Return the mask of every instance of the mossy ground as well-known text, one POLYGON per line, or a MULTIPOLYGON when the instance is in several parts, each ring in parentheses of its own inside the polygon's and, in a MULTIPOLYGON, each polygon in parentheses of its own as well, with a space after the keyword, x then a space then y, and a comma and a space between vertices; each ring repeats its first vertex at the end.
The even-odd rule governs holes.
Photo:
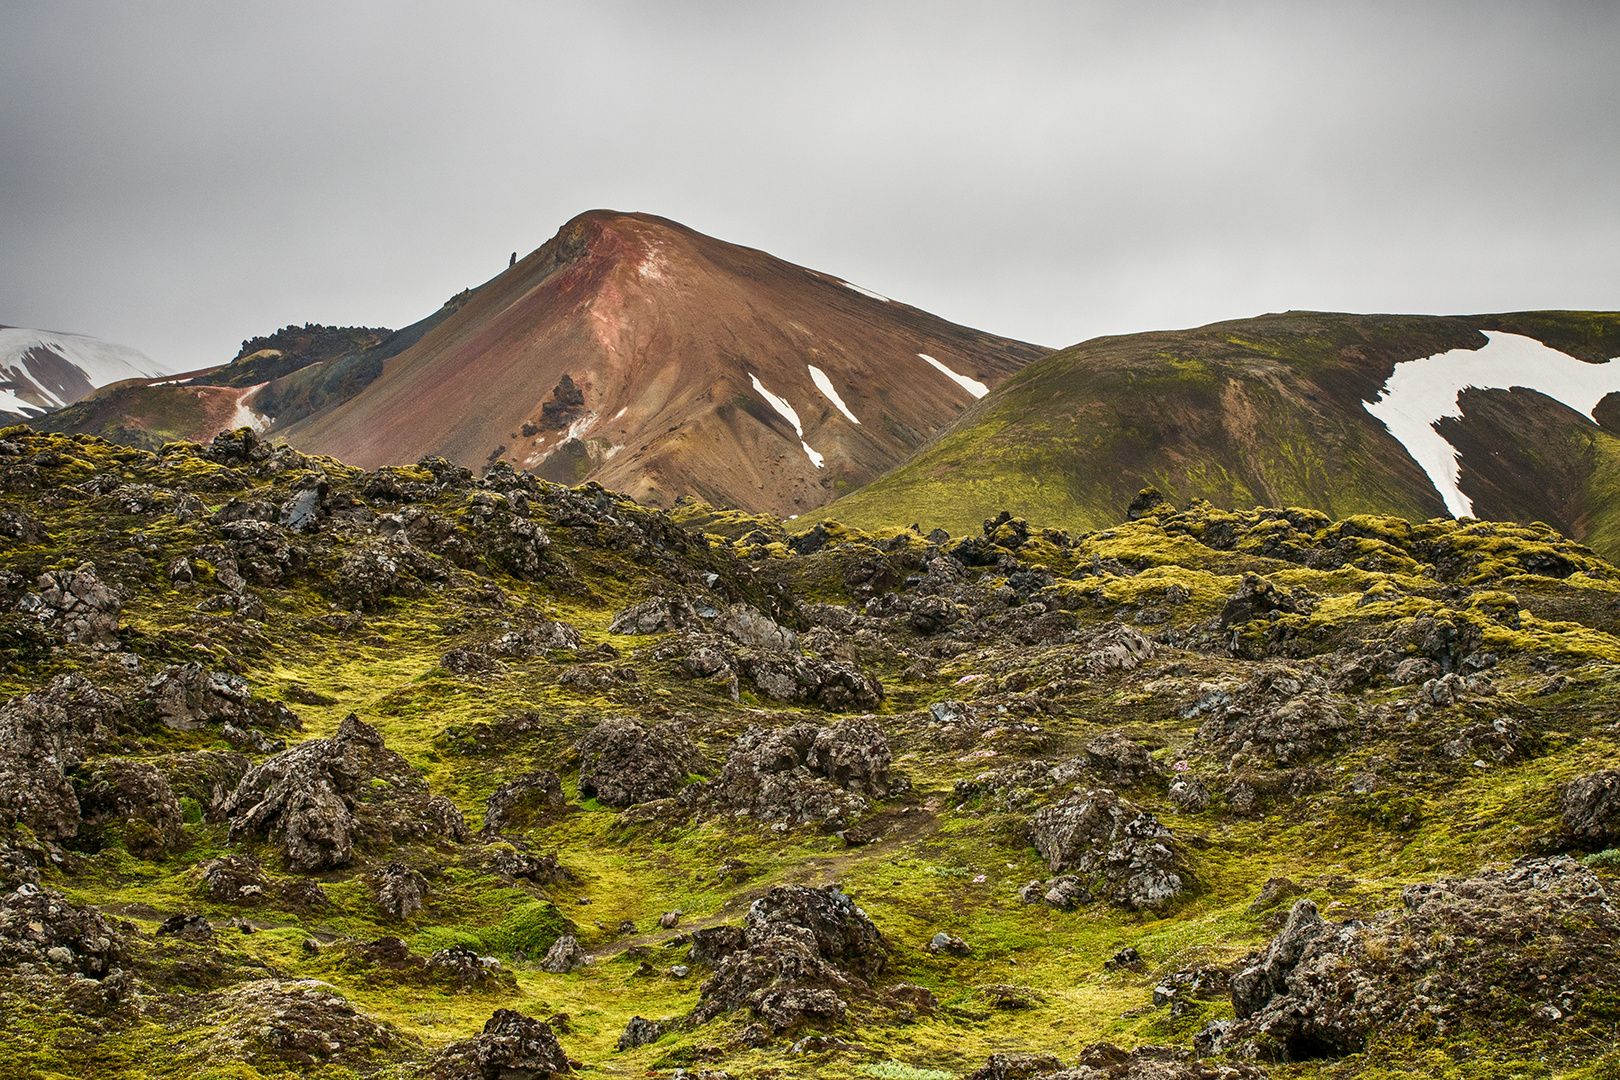
MULTIPOLYGON (((1475 624, 1504 657, 1489 715, 1513 715, 1535 728, 1537 753, 1489 768, 1428 758, 1394 792, 1354 795, 1337 783, 1248 819, 1223 806, 1181 815, 1156 788, 1126 792, 1189 842, 1197 892, 1165 911, 1129 913, 1099 904, 1067 912, 1019 903, 1015 888, 1047 874, 1014 815, 957 798, 954 785, 999 762, 1071 756, 1095 733, 1121 728, 1168 759, 1199 758, 1195 719, 1182 718, 1188 679, 1218 679, 1236 668, 1226 652, 1166 650, 1137 671, 1079 674, 1074 650, 982 646, 918 672, 904 650, 874 649, 862 657, 890 691, 879 713, 912 792, 877 808, 887 827, 878 842, 850 849, 835 837, 738 821, 632 829, 572 788, 572 742, 608 713, 682 718, 711 760, 765 711, 647 657, 653 639, 608 634, 612 613, 648 594, 647 568, 563 525, 546 524, 577 576, 526 581, 483 567, 452 569, 416 594, 390 597, 354 621, 335 595, 328 560, 257 592, 269 612, 259 624, 197 613, 206 585, 176 589, 161 572, 168 561, 218 537, 206 520, 114 511, 105 498, 66 488, 110 471, 133 483, 186 484, 212 506, 286 487, 179 452, 153 458, 93 440, 43 437, 0 431, 61 458, 36 488, 0 496, 50 529, 46 544, 0 543, 2 566, 26 578, 88 559, 130 590, 121 639, 147 667, 195 660, 241 672, 260 695, 297 702, 305 739, 331 734, 350 711, 372 724, 478 827, 485 798, 505 779, 541 766, 569 776, 569 811, 533 826, 521 839, 557 856, 575 880, 545 887, 501 881, 453 849, 406 850, 409 861, 432 868, 428 908, 402 924, 386 919, 371 900, 360 865, 318 875, 331 907, 217 906, 204 897, 191 868, 231 848, 222 822, 190 821, 183 849, 149 862, 114 844, 74 855, 46 883, 133 923, 145 951, 163 917, 190 909, 214 921, 223 976, 318 978, 428 1052, 477 1031, 495 1008, 569 1017, 562 1044, 599 1076, 636 1076, 710 1064, 740 1076, 957 1076, 996 1051, 1050 1052, 1069 1059, 1088 1043, 1186 1043, 1204 1023, 1230 1014, 1230 1004, 1208 1000, 1178 1019, 1149 1002, 1156 980, 1187 965, 1231 962, 1267 939, 1275 912, 1249 910, 1262 884, 1279 875, 1301 881, 1330 917, 1387 908, 1403 885, 1546 849, 1555 831, 1557 785, 1582 772, 1619 766, 1620 660, 1614 636, 1615 572, 1595 558, 1561 580, 1522 572, 1525 559, 1582 557, 1537 531, 1479 533, 1379 519, 1272 530, 1257 518, 1242 518, 1243 541, 1222 549, 1199 539, 1224 518, 1154 515, 1070 541, 1034 536, 1020 556, 1063 575, 1048 599, 1094 626, 1153 611, 1155 631, 1189 630, 1214 618, 1247 572, 1317 598, 1308 614, 1285 616, 1300 640, 1439 614, 1475 624), (911 1023, 865 1024, 840 1032, 870 1054, 789 1054, 786 1043, 750 1050, 729 1042, 746 1018, 718 1021, 621 1054, 613 1047, 630 1016, 678 1017, 695 1007, 705 968, 669 975, 688 950, 661 944, 686 927, 740 919, 751 899, 777 882, 838 883, 866 910, 894 948, 884 979, 929 987, 944 1007, 911 1023), (578 652, 505 662, 498 673, 456 677, 440 665, 444 654, 544 618, 566 621, 637 669, 638 681, 595 692, 557 683, 578 652), (984 741, 991 755, 939 745, 918 720, 928 703, 1056 686, 1036 742, 984 741), (405 979, 353 961, 343 941, 399 934, 419 953, 460 943, 500 958, 513 980, 470 991, 405 979), (537 959, 569 927, 599 962, 569 976, 540 972, 537 959), (1348 563, 1322 569, 1277 556, 1291 542, 1322 544, 1337 527, 1348 563), (978 988, 996 983, 1030 987, 1041 1003, 1022 1011, 991 1010, 978 988), (1443 542, 1466 570, 1438 582, 1414 544, 1443 542), (974 949, 966 960, 934 956, 923 947, 937 929, 962 935, 974 949), (1144 970, 1108 971, 1104 962, 1128 945, 1142 954, 1144 970), (1097 559, 1140 572, 1072 577, 1097 559), (1565 687, 1544 694, 1547 663, 1567 672, 1565 687), (660 914, 681 910, 678 931, 658 930, 660 914), (654 974, 641 976, 632 946, 645 947, 654 974), (481 587, 494 581, 506 603, 491 609, 481 587), (257 933, 229 928, 237 915, 254 921, 257 933)), ((209 990, 175 983, 178 1004, 121 1024, 79 1018, 62 1002, 0 993, 0 1053, 19 1077, 254 1077, 296 1071, 263 1058, 219 1056, 214 1030, 183 1007, 209 990)), ((1617 1076, 1617 1059, 1567 1052, 1556 1035, 1469 1032, 1435 1045, 1380 1041, 1352 1059, 1274 1067, 1276 1076, 1617 1076)), ((710 551, 741 556, 805 600, 848 601, 848 565, 925 549, 909 530, 827 527, 835 542, 817 556, 791 557, 757 521, 716 529, 710 551)), ((0 694, 25 693, 70 670, 112 683, 122 677, 115 655, 57 645, 0 671, 0 694)), ((213 731, 182 734, 155 726, 125 748, 138 756, 227 746, 213 731)), ((1361 743, 1320 765, 1333 777, 1402 751, 1402 746, 1361 743)), ((1378 687, 1357 700, 1364 711, 1410 701, 1411 687, 1378 687)), ((1453 728, 1482 711, 1476 702, 1427 714, 1426 725, 1453 728)), ((250 845, 278 880, 289 874, 272 850, 250 845)), ((330 1066, 306 1074, 335 1079, 373 1070, 330 1066)), ((435 510, 456 516, 466 498, 446 492, 435 510)), ((410 1074, 385 1055, 374 1069, 410 1074)))

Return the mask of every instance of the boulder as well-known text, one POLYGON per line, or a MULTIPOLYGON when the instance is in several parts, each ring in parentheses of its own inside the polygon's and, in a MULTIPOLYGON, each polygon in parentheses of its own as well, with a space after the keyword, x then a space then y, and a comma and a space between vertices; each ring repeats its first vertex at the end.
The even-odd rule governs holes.
POLYGON ((866 720, 847 720, 826 729, 806 722, 783 728, 751 727, 733 743, 720 777, 695 796, 707 805, 735 812, 743 809, 761 819, 799 824, 818 824, 830 830, 841 829, 870 808, 870 799, 886 797, 894 784, 890 775, 891 753, 883 731, 866 720))
POLYGON ((1089 768, 1106 785, 1131 788, 1159 776, 1159 768, 1147 750, 1131 740, 1122 732, 1116 730, 1100 733, 1085 744, 1084 755, 1089 768))
POLYGON ((346 1072, 369 1065, 378 1054, 396 1056, 406 1049, 405 1040, 391 1028, 353 1006, 329 984, 314 979, 302 980, 265 979, 238 984, 211 998, 211 1007, 203 1019, 217 1031, 215 1059, 227 1060, 246 1051, 253 1058, 285 1063, 302 1071, 320 1066, 337 1067, 346 1072))
POLYGON ((1476 875, 1408 886, 1401 894, 1402 910, 1380 912, 1372 921, 1324 921, 1308 898, 1295 901, 1283 930, 1262 951, 1247 958, 1230 980, 1235 1019, 1211 1023, 1194 1040, 1199 1051, 1292 1061, 1340 1056, 1361 1051, 1374 1031, 1382 1039, 1421 1039, 1494 1025, 1568 1020, 1570 1031, 1597 1020, 1597 1010, 1620 989, 1620 973, 1612 965, 1572 964, 1569 957, 1584 956, 1620 935, 1620 916, 1598 876, 1567 856, 1522 858, 1510 866, 1485 869, 1476 875))
POLYGON ((424 778, 402 756, 386 748, 380 733, 351 714, 332 737, 308 741, 267 759, 245 775, 222 809, 230 821, 230 842, 249 837, 277 844, 294 870, 316 871, 345 865, 352 859, 356 843, 388 848, 410 840, 464 842, 471 837, 459 811, 447 799, 431 796, 424 778))
POLYGON ((146 693, 159 720, 168 728, 181 731, 198 730, 210 724, 234 725, 238 727, 260 726, 276 730, 302 730, 302 725, 297 716, 283 703, 254 698, 246 680, 234 674, 209 670, 196 663, 165 668, 148 679, 146 693))
POLYGON ((540 770, 524 774, 504 783, 488 797, 482 832, 498 833, 508 829, 523 830, 560 812, 566 804, 560 777, 552 770, 540 770))
POLYGON ((680 726, 665 722, 649 728, 628 718, 616 717, 604 720, 574 746, 581 759, 578 785, 581 797, 596 799, 608 807, 621 808, 672 796, 680 789, 689 773, 708 771, 705 763, 680 726))
POLYGON ((799 649, 799 638, 795 632, 781 626, 768 616, 745 604, 734 604, 727 608, 714 620, 713 629, 743 646, 792 653, 799 649))
POLYGON ((424 969, 428 976, 453 984, 459 989, 492 986, 498 984, 502 968, 500 961, 492 956, 482 956, 463 946, 458 945, 435 951, 425 960, 424 969))
POLYGON ((1118 905, 1136 909, 1157 907, 1182 894, 1190 884, 1171 832, 1150 813, 1138 811, 1108 788, 1081 791, 1030 816, 1031 841, 1054 871, 1075 873, 1084 883, 1083 891, 1106 897, 1118 905))
POLYGON ((418 913, 423 909, 429 891, 426 879, 418 872, 404 863, 393 861, 370 874, 370 884, 377 906, 393 920, 402 921, 418 913))
POLYGON ((17 610, 60 632, 68 642, 106 649, 116 649, 119 617, 125 596, 122 590, 107 586, 99 579, 96 566, 86 561, 73 571, 48 571, 37 578, 37 592, 27 594, 18 602, 17 610))
POLYGON ((652 1043, 665 1033, 665 1025, 636 1015, 631 1018, 617 1042, 616 1050, 623 1051, 652 1043))
POLYGON ((44 690, 12 698, 0 707, 0 825, 24 824, 40 838, 53 841, 71 840, 79 834, 81 806, 67 773, 80 766, 91 749, 109 742, 127 718, 122 699, 99 690, 81 675, 61 675, 44 690))
POLYGON ((128 957, 124 936, 95 909, 73 905, 60 893, 26 883, 0 900, 0 967, 13 970, 21 963, 32 963, 75 972, 90 978, 103 979, 128 957))
POLYGON ((587 965, 591 960, 581 947, 576 937, 571 934, 564 934, 555 941, 548 951, 540 966, 543 971, 558 974, 565 974, 587 965))
POLYGON ((927 946, 929 952, 937 954, 944 954, 959 957, 965 957, 971 954, 971 947, 960 937, 941 931, 933 935, 927 946))
POLYGON ((699 626, 700 620, 695 609, 684 596, 655 597, 625 609, 615 615, 609 626, 611 634, 648 635, 699 626))
POLYGON ((166 919, 156 930, 156 936, 172 936, 199 943, 211 941, 214 937, 213 925, 204 917, 194 912, 180 912, 166 919))
POLYGON ((82 821, 121 841, 131 854, 144 858, 158 857, 176 849, 184 843, 182 811, 174 792, 163 772, 149 762, 120 758, 102 759, 82 768, 74 779, 82 821))
POLYGON ((194 868, 193 873, 200 881, 203 893, 214 903, 243 904, 257 903, 266 896, 271 884, 260 863, 251 856, 243 854, 228 854, 199 864, 194 868))
POLYGON ((868 980, 883 971, 888 958, 888 945, 865 913, 835 887, 820 889, 780 884, 753 903, 745 920, 742 945, 724 957, 700 989, 700 1002, 691 1019, 697 1023, 746 1008, 777 1032, 804 1022, 832 1024, 845 1018, 851 998, 871 992, 868 980))
POLYGON ((1620 846, 1620 770, 1608 770, 1581 776, 1564 784, 1560 792, 1563 827, 1580 846, 1596 848, 1620 846))
POLYGON ((573 1069, 549 1024, 508 1009, 498 1009, 475 1038, 454 1043, 446 1047, 433 1059, 429 1071, 434 1080, 541 1080, 553 1074, 567 1074, 573 1069))

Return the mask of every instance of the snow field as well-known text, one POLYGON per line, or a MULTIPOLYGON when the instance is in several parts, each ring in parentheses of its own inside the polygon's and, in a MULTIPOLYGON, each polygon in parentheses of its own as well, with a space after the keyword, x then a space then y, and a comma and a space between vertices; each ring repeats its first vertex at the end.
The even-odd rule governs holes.
POLYGON ((1461 418, 1460 394, 1463 389, 1511 389, 1517 387, 1537 391, 1587 416, 1606 395, 1620 390, 1620 363, 1589 364, 1524 336, 1487 330, 1488 345, 1478 350, 1460 349, 1397 364, 1376 402, 1362 402, 1367 411, 1382 422, 1426 473, 1454 517, 1472 517, 1472 501, 1459 489, 1460 467, 1456 451, 1435 428, 1441 418, 1461 418))

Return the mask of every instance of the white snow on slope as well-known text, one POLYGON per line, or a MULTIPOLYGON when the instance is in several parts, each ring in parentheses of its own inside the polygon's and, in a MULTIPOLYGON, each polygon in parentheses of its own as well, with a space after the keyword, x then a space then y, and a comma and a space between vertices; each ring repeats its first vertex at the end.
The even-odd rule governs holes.
POLYGON ((836 279, 845 287, 865 296, 887 303, 893 302, 887 297, 878 293, 861 287, 847 281, 840 279, 836 279))
POLYGON ((803 430, 798 414, 787 401, 774 395, 763 386, 758 377, 750 373, 750 377, 754 388, 773 408, 773 409, 793 426, 797 435, 801 438, 801 446, 811 461, 818 469, 823 468, 824 456, 814 450, 803 439, 803 430))
POLYGON ((960 375, 936 359, 926 354, 918 353, 919 357, 968 391, 975 399, 984 397, 988 392, 986 384, 968 377, 960 375))
POLYGON ((126 379, 155 377, 168 373, 139 350, 86 336, 8 327, 0 330, 0 365, 9 365, 17 362, 26 351, 37 346, 43 346, 57 353, 82 370, 93 385, 98 387, 126 379))
POLYGON ((1460 491, 1458 453, 1434 427, 1441 418, 1461 418, 1459 395, 1464 388, 1493 389, 1523 388, 1540 392, 1587 416, 1608 393, 1620 391, 1620 363, 1588 364, 1526 336, 1487 331, 1488 345, 1476 351, 1460 349, 1397 364, 1376 402, 1362 402, 1367 411, 1382 422, 1426 473, 1454 517, 1473 516, 1472 501, 1460 491))
POLYGON ((807 365, 811 377, 818 390, 844 415, 854 424, 859 425, 860 421, 847 406, 828 377, 823 370, 813 365, 807 365))
MULTIPOLYGON (((30 417, 42 415, 43 411, 39 406, 24 401, 9 389, 0 389, 0 413, 7 413, 18 416, 30 417)), ((7 377, 4 369, 0 367, 0 378, 7 377)))

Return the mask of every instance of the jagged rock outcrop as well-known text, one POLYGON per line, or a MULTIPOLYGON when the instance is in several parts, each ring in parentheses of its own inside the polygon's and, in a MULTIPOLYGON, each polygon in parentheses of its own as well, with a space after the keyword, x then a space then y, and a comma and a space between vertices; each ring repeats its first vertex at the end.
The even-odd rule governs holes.
POLYGON ((890 951, 880 932, 861 909, 835 887, 821 889, 779 884, 753 903, 745 920, 741 945, 717 962, 713 975, 701 985, 701 1003, 691 1016, 695 1024, 745 1008, 778 1032, 805 1021, 829 1025, 844 1018, 852 998, 870 992, 869 980, 883 971, 890 951))
POLYGON ((430 795, 425 779, 402 756, 386 748, 380 733, 351 714, 331 738, 304 742, 261 763, 246 774, 225 805, 232 842, 249 837, 280 846, 291 868, 309 872, 346 865, 353 858, 356 845, 380 847, 414 840, 466 842, 471 836, 459 811, 447 799, 430 795))
POLYGON ((255 698, 246 680, 232 673, 212 671, 194 663, 164 668, 147 681, 146 692, 159 720, 166 726, 178 731, 193 731, 213 723, 245 727, 251 725, 278 730, 301 730, 302 726, 297 716, 283 703, 255 698))
POLYGON ((406 1039, 390 1027, 357 1008, 327 983, 313 980, 262 979, 236 985, 212 997, 206 1019, 218 1029, 217 1043, 223 1047, 251 1047, 251 1055, 303 1069, 321 1066, 367 1066, 377 1055, 393 1055, 406 1047, 406 1039))
POLYGON ((56 891, 26 883, 0 900, 0 966, 9 967, 22 963, 40 964, 98 979, 106 978, 128 956, 125 933, 117 929, 96 909, 76 906, 56 891))
POLYGON ((429 891, 427 882, 423 875, 404 863, 396 861, 387 864, 370 875, 370 884, 377 906, 392 920, 401 921, 412 917, 424 908, 429 891))
POLYGON ((95 565, 86 561, 73 571, 47 571, 38 578, 37 591, 24 595, 16 608, 23 614, 32 616, 49 628, 60 632, 68 642, 104 649, 117 648, 119 616, 126 597, 122 590, 104 584, 100 579, 95 565))
POLYGON ((680 726, 666 722, 647 727, 629 718, 615 717, 604 720, 574 746, 580 758, 579 790, 583 798, 595 798, 607 807, 620 808, 673 796, 691 773, 707 771, 706 762, 680 726))
POLYGON ((591 961, 573 934, 563 934, 553 943, 540 965, 542 970, 555 974, 565 974, 588 964, 591 961))
POLYGON ((480 1036, 448 1045, 435 1056, 429 1071, 434 1080, 541 1080, 554 1074, 566 1074, 574 1070, 550 1025, 512 1010, 499 1008, 485 1025, 480 1036))
POLYGON ((192 872, 198 880, 204 894, 214 903, 249 904, 258 902, 265 898, 272 884, 257 859, 245 854, 228 854, 198 864, 192 872))
POLYGON ((520 830, 559 813, 566 804, 560 777, 552 770, 539 770, 518 776, 502 784, 486 799, 486 812, 481 832, 498 833, 509 829, 520 830))
POLYGON ((609 632, 615 634, 636 634, 647 635, 701 626, 697 611, 685 596, 676 595, 665 597, 654 597, 623 610, 615 615, 609 626, 609 632))
POLYGON ((1579 845, 1597 848, 1620 846, 1620 770, 1607 770, 1581 776, 1565 784, 1560 791, 1563 827, 1579 845))
POLYGON ((83 824, 118 836, 131 854, 145 858, 157 857, 177 849, 184 841, 182 810, 170 783, 162 772, 150 762, 121 758, 98 760, 81 769, 75 777, 75 786, 83 824))
POLYGON ((81 765, 92 748, 108 743, 127 719, 123 699, 100 690, 82 675, 59 675, 46 689, 15 697, 0 706, 0 825, 23 824, 44 840, 66 841, 79 835, 80 804, 67 773, 81 765))
POLYGON ((1612 966, 1572 962, 1620 935, 1620 913, 1597 876, 1567 856, 1523 858, 1509 867, 1407 887, 1402 893, 1402 910, 1381 912, 1372 922, 1323 920, 1309 899, 1296 900, 1283 931, 1231 978, 1234 1020, 1211 1023, 1195 1040, 1200 1051, 1288 1061, 1340 1056, 1362 1050, 1373 1033, 1428 1038, 1474 1023, 1513 1024, 1558 1023, 1620 990, 1620 975, 1612 966))
POLYGON ((716 809, 743 811, 765 820, 841 828, 870 808, 872 799, 888 797, 894 782, 890 775, 891 753, 884 731, 868 720, 847 720, 828 728, 805 723, 782 728, 752 727, 733 743, 720 776, 691 795, 693 801, 716 809))
POLYGON ((1293 767, 1347 744, 1357 731, 1354 713, 1342 695, 1331 691, 1329 681, 1314 673, 1284 666, 1267 666, 1240 684, 1208 686, 1182 712, 1183 718, 1206 717, 1196 733, 1200 742, 1212 746, 1232 769, 1246 764, 1263 767, 1293 767))
MULTIPOLYGON (((1181 895, 1191 884, 1172 834, 1153 814, 1137 810, 1109 789, 1084 790, 1030 816, 1030 840, 1055 872, 1076 874, 1082 892, 1134 909, 1157 907, 1181 895)), ((1073 893, 1076 902, 1086 902, 1077 891, 1073 893)))

